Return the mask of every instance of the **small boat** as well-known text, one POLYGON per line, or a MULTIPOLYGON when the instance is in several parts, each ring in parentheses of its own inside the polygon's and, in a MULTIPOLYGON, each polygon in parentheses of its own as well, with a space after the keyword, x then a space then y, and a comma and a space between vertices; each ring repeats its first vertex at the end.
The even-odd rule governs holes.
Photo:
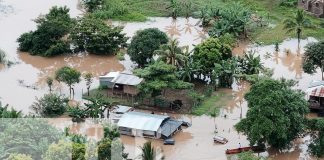
POLYGON ((229 141, 225 138, 220 136, 217 136, 217 135, 213 137, 214 142, 217 143, 225 144, 229 141))
POLYGON ((244 147, 233 149, 227 149, 225 153, 228 154, 235 154, 247 151, 260 152, 266 151, 265 150, 265 146, 254 146, 250 147, 244 147))

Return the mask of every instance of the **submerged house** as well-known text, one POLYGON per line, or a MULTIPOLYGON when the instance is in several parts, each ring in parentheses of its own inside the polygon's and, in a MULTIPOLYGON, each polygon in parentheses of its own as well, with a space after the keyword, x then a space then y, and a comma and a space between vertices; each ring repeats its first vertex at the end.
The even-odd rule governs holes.
POLYGON ((165 139, 169 138, 173 135, 178 131, 181 130, 181 126, 182 122, 174 119, 171 119, 171 117, 164 115, 151 114, 147 113, 137 112, 128 112, 123 115, 120 119, 117 125, 119 128, 119 132, 124 135, 143 137, 158 139, 161 139, 159 138, 165 139))
POLYGON ((139 91, 138 90, 136 86, 140 84, 143 80, 143 79, 136 76, 131 73, 125 72, 109 72, 108 74, 99 77, 100 85, 101 86, 106 87, 109 89, 111 89, 112 94, 125 94, 133 96, 137 95, 139 91))
POLYGON ((298 5, 299 7, 304 9, 304 10, 309 12, 310 13, 311 13, 317 17, 319 17, 324 18, 324 0, 299 0, 298 3, 298 5))
POLYGON ((323 115, 324 117, 324 81, 315 81, 317 82, 312 82, 307 90, 307 94, 310 104, 309 108, 314 110, 318 110, 321 117, 323 115))

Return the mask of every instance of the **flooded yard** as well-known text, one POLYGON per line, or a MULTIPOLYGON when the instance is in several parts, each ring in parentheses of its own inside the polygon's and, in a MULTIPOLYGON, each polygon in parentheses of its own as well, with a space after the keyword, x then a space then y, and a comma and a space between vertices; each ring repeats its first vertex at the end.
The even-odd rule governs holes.
MULTIPOLYGON (((91 88, 98 87, 98 76, 110 71, 116 71, 131 70, 134 66, 127 55, 125 61, 119 61, 115 56, 100 56, 84 54, 74 55, 64 55, 51 58, 45 58, 18 52, 16 39, 23 33, 32 30, 36 28, 35 23, 31 20, 37 17, 40 13, 44 14, 48 12, 49 8, 55 5, 66 5, 70 8, 70 12, 73 17, 81 16, 82 12, 78 8, 78 0, 30 0, 29 4, 21 3, 23 0, 5 0, 1 3, 11 6, 12 11, 5 14, 0 11, 0 48, 6 52, 8 59, 16 64, 9 67, 0 65, 0 99, 4 104, 8 103, 17 110, 21 110, 25 113, 30 112, 29 106, 35 101, 35 97, 39 97, 49 92, 46 83, 46 78, 53 75, 57 69, 66 65, 73 67, 83 73, 90 72, 95 75, 95 80, 91 88)), ((175 136, 176 144, 173 146, 164 146, 162 141, 154 139, 153 144, 161 149, 167 160, 220 160, 227 159, 225 153, 226 149, 238 147, 239 143, 243 146, 247 146, 249 143, 246 137, 236 131, 233 126, 241 120, 245 115, 247 111, 247 104, 244 98, 244 93, 249 90, 249 85, 245 83, 239 84, 234 83, 232 89, 224 89, 222 91, 232 95, 233 98, 222 107, 219 116, 215 118, 207 116, 199 116, 171 114, 175 118, 193 123, 191 127, 185 128, 175 136), (219 134, 230 140, 226 145, 214 144, 213 139, 216 130, 219 134)), ((309 83, 313 80, 321 80, 321 74, 308 75, 304 73, 302 69, 302 58, 305 46, 309 43, 317 41, 313 38, 309 38, 305 40, 302 40, 299 48, 296 39, 288 39, 280 44, 280 51, 276 53, 274 45, 264 46, 251 45, 247 42, 241 43, 239 47, 235 48, 233 52, 237 55, 242 55, 243 51, 254 51, 261 56, 264 66, 270 68, 274 69, 274 78, 282 78, 298 80, 297 88, 305 91, 309 83)), ((124 32, 129 37, 133 36, 137 30, 155 27, 165 32, 172 38, 177 38, 182 46, 188 45, 191 46, 199 43, 207 37, 207 33, 201 28, 197 26, 198 20, 194 19, 179 18, 175 21, 170 18, 156 18, 151 18, 146 22, 136 23, 108 22, 117 25, 124 26, 124 32)), ((93 138, 98 138, 102 137, 102 127, 92 123, 74 124, 68 119, 57 119, 52 122, 59 126, 70 126, 73 131, 85 134, 93 138)), ((284 153, 280 153, 270 150, 265 155, 278 160, 310 159, 306 152, 307 148, 302 139, 296 141, 295 146, 290 152, 284 153)), ((122 141, 130 158, 134 158, 140 154, 140 146, 146 141, 145 139, 122 136, 122 141)), ((75 86, 75 100, 81 100, 81 95, 86 90, 85 82, 83 81, 75 86)), ((62 84, 55 83, 54 88, 56 92, 68 95, 68 87, 62 84)))

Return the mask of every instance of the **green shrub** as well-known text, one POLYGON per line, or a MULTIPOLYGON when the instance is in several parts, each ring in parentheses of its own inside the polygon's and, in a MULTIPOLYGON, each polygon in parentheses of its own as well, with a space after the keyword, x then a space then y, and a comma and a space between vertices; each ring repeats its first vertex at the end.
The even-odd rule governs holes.
POLYGON ((65 97, 55 94, 45 94, 43 97, 39 98, 37 98, 33 105, 30 107, 34 110, 36 114, 45 117, 50 117, 59 116, 63 114, 67 109, 68 107, 68 103, 69 99, 65 97))
POLYGON ((117 53, 116 56, 119 61, 121 61, 125 60, 124 55, 125 57, 125 53, 120 51, 120 52, 117 53))
POLYGON ((29 155, 24 154, 20 154, 14 153, 15 154, 10 154, 9 158, 6 160, 33 160, 31 156, 29 155))

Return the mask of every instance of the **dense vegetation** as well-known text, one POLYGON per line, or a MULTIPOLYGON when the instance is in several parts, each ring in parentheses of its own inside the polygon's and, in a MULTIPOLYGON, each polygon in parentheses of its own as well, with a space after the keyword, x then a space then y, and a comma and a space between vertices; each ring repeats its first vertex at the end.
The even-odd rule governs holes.
POLYGON ((65 35, 70 32, 71 29, 75 22, 69 15, 69 9, 66 7, 54 7, 50 9, 49 13, 36 19, 35 21, 37 24, 37 30, 28 32, 21 35, 18 39, 19 46, 19 50, 24 52, 28 52, 33 55, 52 56, 64 53, 70 52, 69 45, 67 41, 64 38, 65 35))
POLYGON ((103 55, 112 54, 116 53, 121 47, 125 47, 127 39, 124 34, 121 33, 122 29, 118 27, 108 26, 106 23, 99 19, 95 18, 91 16, 86 16, 79 19, 76 24, 71 33, 70 38, 72 39, 72 43, 75 47, 74 52, 83 52, 85 51, 89 53, 99 54, 103 55))
POLYGON ((275 148, 283 149, 289 147, 291 142, 301 134, 306 128, 305 124, 306 120, 305 116, 308 111, 307 102, 304 98, 304 94, 302 92, 291 89, 291 84, 286 81, 280 81, 266 78, 260 80, 253 84, 249 92, 245 96, 246 101, 247 99, 249 109, 245 118, 240 121, 236 126, 236 128, 239 132, 243 132, 247 137, 251 145, 260 144, 267 144, 275 148))
POLYGON ((23 34, 17 39, 19 46, 19 50, 23 52, 27 52, 33 55, 37 55, 49 57, 72 52, 82 52, 86 51, 93 54, 115 54, 120 48, 124 47, 127 39, 124 34, 121 34, 121 28, 106 25, 103 21, 93 17, 94 16, 86 16, 77 20, 70 17, 68 7, 56 7, 51 8, 48 14, 38 17, 35 21, 37 24, 37 29, 23 34), (72 44, 73 48, 70 47, 72 44))
MULTIPOLYGON (((182 17, 193 16, 202 19, 203 24, 212 24, 216 29, 214 33, 220 33, 224 30, 231 30, 236 33, 251 31, 251 38, 258 42, 271 43, 284 40, 288 37, 295 37, 293 32, 286 33, 284 26, 284 19, 293 19, 297 11, 297 0, 272 0, 274 1, 262 0, 258 1, 252 0, 229 0, 225 1, 221 0, 168 0, 170 1, 161 0, 83 0, 84 2, 88 2, 93 9, 89 10, 97 17, 105 19, 112 18, 110 19, 129 21, 145 21, 147 17, 152 17, 156 16, 161 17, 165 17, 170 16, 175 17, 182 17), (252 15, 252 20, 247 16, 252 15), (230 15, 226 13, 231 12, 230 15), (235 19, 239 20, 234 22, 235 19)), ((311 28, 305 28, 302 38, 311 36, 319 39, 323 39, 324 32, 324 28, 320 27, 321 20, 311 16, 307 15, 306 16, 314 26, 311 28)), ((85 4, 86 8, 89 5, 85 4)))

